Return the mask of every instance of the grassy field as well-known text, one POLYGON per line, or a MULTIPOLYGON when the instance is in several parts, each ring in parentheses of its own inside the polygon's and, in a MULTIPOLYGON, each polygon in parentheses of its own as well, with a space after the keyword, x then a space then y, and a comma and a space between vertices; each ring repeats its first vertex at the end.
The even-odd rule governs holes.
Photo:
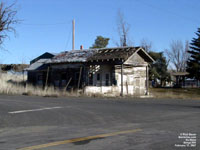
MULTIPOLYGON (((74 92, 75 93, 71 93, 64 91, 60 90, 56 90, 52 87, 48 87, 48 89, 44 90, 43 88, 39 87, 35 87, 31 85, 28 85, 24 86, 24 81, 28 80, 27 79, 27 76, 11 74, 0 73, 0 94, 17 94, 43 96, 68 96, 79 96, 78 93, 74 92)), ((169 98, 188 99, 199 99, 200 101, 200 88, 193 89, 187 88, 188 89, 181 88, 183 89, 164 88, 150 88, 150 93, 153 97, 158 98, 169 98)))
POLYGON ((152 96, 153 95, 156 98, 171 98, 188 99, 200 99, 200 88, 150 88, 150 92, 152 96))
POLYGON ((56 90, 52 87, 48 87, 48 89, 44 90, 44 89, 40 87, 36 87, 31 85, 26 85, 25 87, 24 81, 28 80, 27 79, 27 76, 11 74, 1 73, 0 76, 0 94, 8 94, 12 95, 13 94, 29 95, 44 96, 63 96, 68 95, 70 94, 59 90, 56 90))

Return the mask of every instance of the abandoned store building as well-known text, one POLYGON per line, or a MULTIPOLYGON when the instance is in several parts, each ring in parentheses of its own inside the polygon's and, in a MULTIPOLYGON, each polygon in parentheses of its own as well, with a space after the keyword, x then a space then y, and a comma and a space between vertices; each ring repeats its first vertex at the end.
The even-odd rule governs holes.
POLYGON ((120 95, 143 95, 148 94, 148 69, 149 63, 155 62, 146 52, 143 48, 139 47, 118 47, 116 48, 103 48, 99 49, 79 50, 75 50, 62 52, 54 56, 46 58, 38 56, 43 59, 35 59, 36 61, 32 62, 29 68, 27 69, 28 73, 28 82, 35 85, 48 86, 53 86, 56 88, 72 91, 70 90, 82 90, 86 95, 101 94, 108 94, 117 96, 120 95))

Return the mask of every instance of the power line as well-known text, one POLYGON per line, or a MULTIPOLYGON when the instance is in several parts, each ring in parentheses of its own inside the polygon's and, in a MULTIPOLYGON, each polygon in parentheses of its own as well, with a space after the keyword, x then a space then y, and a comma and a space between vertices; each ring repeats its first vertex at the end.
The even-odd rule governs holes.
POLYGON ((156 9, 165 13, 175 16, 179 18, 186 18, 184 19, 189 20, 199 24, 200 22, 200 20, 197 20, 193 18, 181 15, 182 14, 178 14, 169 10, 158 7, 145 2, 140 0, 138 0, 136 1, 145 5, 154 9, 156 9))
POLYGON ((41 24, 33 23, 23 23, 23 21, 19 24, 30 26, 50 26, 61 25, 65 25, 69 24, 69 20, 68 22, 64 22, 50 23, 39 23, 41 24))
MULTIPOLYGON (((65 46, 65 51, 67 49, 69 42, 72 32, 71 26, 70 26, 69 30, 68 34, 69 33, 67 38, 65 46)), ((71 22, 70 21, 70 23, 71 23, 71 22)))
MULTIPOLYGON (((71 25, 71 21, 67 21, 65 22, 51 23, 44 23, 40 24, 32 23, 23 23, 23 22, 19 24, 25 25, 32 26, 48 26, 63 25, 68 25, 68 27, 70 23, 71 25)), ((71 35, 70 37, 71 33, 72 35, 71 27, 70 25, 70 28, 68 29, 70 29, 68 33, 69 33, 67 37, 66 44, 65 45, 65 49, 68 47, 71 35)))

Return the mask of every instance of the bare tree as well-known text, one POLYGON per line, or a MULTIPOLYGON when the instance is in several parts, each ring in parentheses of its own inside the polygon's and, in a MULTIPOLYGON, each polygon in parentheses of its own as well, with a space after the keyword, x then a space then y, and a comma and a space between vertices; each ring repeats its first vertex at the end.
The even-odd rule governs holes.
POLYGON ((189 50, 189 43, 187 40, 185 43, 185 47, 182 42, 183 41, 177 40, 176 41, 172 41, 170 45, 170 49, 165 51, 167 52, 166 53, 168 58, 171 63, 175 68, 177 72, 184 72, 186 69, 186 63, 188 59, 189 55, 187 51, 189 50))
POLYGON ((8 32, 14 32, 15 34, 15 29, 13 25, 18 23, 20 21, 16 19, 16 17, 17 11, 13 8, 15 4, 15 3, 11 5, 7 6, 6 5, 4 2, 0 2, 0 45, 2 44, 4 39, 8 37, 8 32))
POLYGON ((140 44, 142 48, 143 48, 148 52, 152 50, 152 42, 144 38, 144 39, 141 40, 141 44, 140 44))
POLYGON ((130 25, 124 20, 124 16, 122 12, 120 10, 118 11, 117 22, 117 28, 120 40, 120 42, 115 44, 118 46, 123 46, 121 47, 128 46, 128 42, 130 42, 130 40, 128 36, 130 28, 130 25))

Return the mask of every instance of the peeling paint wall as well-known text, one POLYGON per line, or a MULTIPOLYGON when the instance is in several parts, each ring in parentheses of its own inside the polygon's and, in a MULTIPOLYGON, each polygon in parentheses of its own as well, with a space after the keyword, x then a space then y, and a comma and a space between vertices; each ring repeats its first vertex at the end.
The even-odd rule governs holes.
MULTIPOLYGON (((143 67, 136 67, 128 68, 124 67, 123 76, 123 94, 126 95, 144 95, 146 91, 146 83, 145 85, 146 79, 146 68, 145 66, 143 67)), ((119 88, 121 93, 121 71, 119 70, 117 71, 116 71, 117 85, 119 88)))
MULTIPOLYGON (((94 80, 94 84, 89 86, 86 86, 85 91, 85 93, 89 95, 96 94, 103 94, 116 95, 116 96, 120 95, 121 91, 121 70, 120 66, 114 66, 114 71, 113 71, 111 66, 102 66, 99 72, 95 73, 93 77, 94 80), (110 78, 110 84, 109 86, 105 86, 105 74, 110 72, 110 76, 112 73, 112 76, 110 78), (99 85, 101 85, 97 80, 97 73, 101 73, 102 81, 102 86, 99 85), (112 78, 113 74, 116 80, 116 85, 113 84, 112 78)), ((136 95, 134 96, 141 95, 145 95, 146 91, 146 66, 141 67, 125 66, 123 70, 123 95, 136 95)))
MULTIPOLYGON (((145 95, 147 92, 146 80, 147 76, 147 72, 146 68, 148 64, 143 58, 136 53, 133 54, 133 55, 129 57, 129 59, 124 62, 123 73, 123 95, 132 95, 136 96, 145 95)), ((120 95, 121 93, 122 84, 121 79, 121 65, 100 65, 102 66, 98 66, 98 71, 94 72, 93 73, 93 85, 86 86, 85 89, 85 93, 89 95, 94 94, 106 94, 116 96, 120 95), (109 72, 110 77, 109 86, 106 86, 105 82, 106 80, 106 74, 108 74, 109 72), (97 82, 97 74, 101 74, 101 82, 99 79, 97 82)))

